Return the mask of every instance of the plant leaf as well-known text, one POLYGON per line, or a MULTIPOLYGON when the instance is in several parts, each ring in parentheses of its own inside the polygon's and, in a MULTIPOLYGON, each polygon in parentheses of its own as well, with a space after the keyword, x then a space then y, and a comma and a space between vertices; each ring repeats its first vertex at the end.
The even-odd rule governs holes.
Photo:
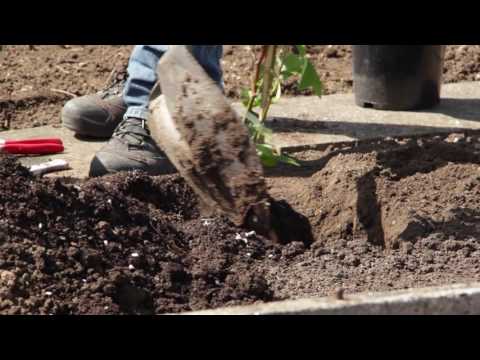
POLYGON ((272 103, 275 103, 279 101, 282 95, 282 89, 281 82, 279 81, 277 81, 274 86, 274 94, 272 99, 272 103))
POLYGON ((296 45, 297 50, 300 56, 305 57, 306 55, 306 46, 304 45, 296 45))
POLYGON ((298 56, 294 54, 291 53, 284 57, 283 62, 283 69, 282 74, 290 76, 294 74, 300 74, 302 71, 305 62, 298 56))
POLYGON ((250 101, 252 94, 251 90, 244 88, 241 92, 241 98, 242 104, 246 107, 247 107, 250 101))
POLYGON ((264 166, 269 167, 277 166, 280 162, 295 166, 301 166, 298 160, 287 154, 282 154, 281 150, 274 148, 271 144, 270 139, 272 135, 272 130, 264 126, 263 119, 265 119, 271 104, 279 100, 282 95, 282 88, 283 82, 293 76, 299 77, 299 89, 303 90, 311 88, 317 96, 321 96, 323 88, 322 83, 314 67, 307 57, 306 45, 295 45, 290 47, 278 45, 266 45, 268 48, 268 55, 260 66, 257 87, 258 94, 253 98, 253 90, 244 89, 241 93, 241 99, 244 105, 248 107, 250 104, 250 109, 245 116, 245 123, 248 128, 250 136, 255 143, 257 152, 264 166), (252 110, 257 108, 257 112, 252 110))
POLYGON ((253 124, 259 123, 258 115, 255 113, 251 111, 246 113, 246 119, 253 124))
POLYGON ((261 143, 269 142, 271 138, 272 134, 272 130, 264 126, 262 122, 261 123, 257 114, 252 112, 246 113, 247 125, 254 142, 261 143))
POLYGON ((257 144, 257 153, 261 160, 263 165, 267 167, 274 167, 278 165, 279 160, 272 147, 266 144, 257 144))
POLYGON ((323 92, 323 86, 321 81, 314 67, 309 60, 307 61, 304 69, 302 73, 300 82, 299 87, 300 90, 305 90, 309 88, 312 88, 314 92, 317 96, 321 96, 323 92))
POLYGON ((283 154, 279 156, 279 161, 283 163, 299 167, 301 166, 297 159, 288 155, 283 154))

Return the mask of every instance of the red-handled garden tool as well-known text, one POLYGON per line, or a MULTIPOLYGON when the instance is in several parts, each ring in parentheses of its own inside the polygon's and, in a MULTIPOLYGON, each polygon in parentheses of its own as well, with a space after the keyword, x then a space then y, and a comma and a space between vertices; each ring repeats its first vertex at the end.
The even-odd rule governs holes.
POLYGON ((64 146, 62 140, 57 138, 42 138, 40 139, 10 140, 0 139, 0 152, 7 153, 15 155, 48 155, 53 154, 60 153, 64 151, 64 146))

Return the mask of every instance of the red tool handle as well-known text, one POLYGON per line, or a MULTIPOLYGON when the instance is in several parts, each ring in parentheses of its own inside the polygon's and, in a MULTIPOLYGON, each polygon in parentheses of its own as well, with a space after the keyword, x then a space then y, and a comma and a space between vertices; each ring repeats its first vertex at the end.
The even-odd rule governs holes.
POLYGON ((5 152, 16 155, 22 154, 27 155, 46 155, 51 154, 60 153, 64 151, 64 146, 60 144, 43 143, 39 144, 14 144, 8 143, 0 148, 5 152))
POLYGON ((5 140, 5 145, 16 144, 56 144, 63 145, 63 143, 61 139, 57 138, 39 138, 41 139, 37 139, 17 140, 5 140))

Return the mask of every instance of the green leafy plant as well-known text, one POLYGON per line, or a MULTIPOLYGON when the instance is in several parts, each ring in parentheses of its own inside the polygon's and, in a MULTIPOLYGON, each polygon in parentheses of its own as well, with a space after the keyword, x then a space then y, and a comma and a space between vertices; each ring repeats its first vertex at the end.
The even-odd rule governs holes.
POLYGON ((313 65, 308 59, 305 45, 262 45, 258 56, 254 54, 253 74, 251 88, 242 90, 242 101, 246 108, 244 120, 249 130, 251 136, 256 145, 258 154, 264 166, 273 167, 281 163, 299 166, 298 162, 292 157, 283 153, 272 144, 271 139, 272 131, 266 127, 264 123, 267 118, 271 105, 278 101, 282 95, 282 86, 289 80, 293 78, 297 81, 299 90, 311 89, 315 95, 321 96, 323 89, 321 81, 313 65))

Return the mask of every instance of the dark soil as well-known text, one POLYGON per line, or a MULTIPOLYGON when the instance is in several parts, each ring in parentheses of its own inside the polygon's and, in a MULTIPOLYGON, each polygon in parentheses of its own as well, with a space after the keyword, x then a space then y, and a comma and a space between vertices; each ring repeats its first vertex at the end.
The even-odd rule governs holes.
POLYGON ((3 158, 0 164, 0 211, 3 215, 0 221, 0 314, 155 314, 200 309, 275 299, 262 273, 250 270, 253 262, 266 256, 276 248, 264 245, 264 240, 253 235, 248 236, 221 218, 203 219, 198 211, 196 198, 179 177, 173 176, 154 179, 138 173, 113 176, 76 185, 64 180, 36 179, 10 158, 3 158))
MULTIPOLYGON (((269 172, 270 191, 273 196, 287 200, 295 209, 309 217, 317 241, 310 250, 293 257, 290 261, 270 262, 267 276, 276 297, 297 298, 332 294, 336 288, 343 288, 348 292, 379 291, 441 285, 480 280, 480 274, 480 196, 480 133, 424 137, 416 139, 392 139, 345 146, 332 146, 323 151, 313 151, 296 154, 305 162, 300 169, 276 169, 269 172)), ((258 269, 266 269, 262 263, 258 269)), ((288 252, 289 246, 281 252, 288 252)))
POLYGON ((78 96, 94 93, 126 77, 126 67, 132 46, 88 45, 39 45, 32 48, 26 45, 11 45, 4 46, 0 54, 0 130, 8 126, 12 129, 28 128, 45 125, 61 125, 60 115, 63 104, 74 96, 78 96))
MULTIPOLYGON (((303 163, 301 168, 281 166, 267 171, 268 192, 277 200, 283 200, 309 219, 316 240, 308 249, 301 240, 282 246, 273 244, 257 234, 248 234, 221 217, 205 218, 192 192, 179 176, 149 177, 140 173, 123 174, 85 181, 66 179, 34 178, 11 158, 1 158, 0 166, 0 314, 158 314, 310 296, 328 296, 344 288, 346 292, 379 291, 474 281, 480 280, 480 181, 480 133, 469 133, 367 142, 331 146, 323 150, 294 153, 303 163)), ((130 46, 38 46, 31 50, 28 46, 8 46, 0 54, 0 126, 9 122, 12 129, 49 124, 59 125, 60 109, 69 96, 52 90, 63 90, 79 96, 99 90, 108 83, 123 79, 130 46)), ((327 93, 351 91, 351 53, 348 46, 309 46, 309 51, 325 82, 327 93)), ((444 81, 479 80, 480 46, 472 45, 448 46, 444 81)), ((234 99, 239 85, 248 83, 250 57, 244 47, 236 46, 225 57, 227 92, 234 99)), ((292 86, 286 93, 293 95, 300 93, 292 86)))
POLYGON ((123 174, 82 182, 65 179, 35 179, 9 158, 5 158, 0 165, 0 288, 0 314, 156 314, 310 296, 329 296, 341 288, 348 292, 379 291, 474 281, 480 280, 480 245, 479 240, 480 200, 480 133, 473 133, 413 139, 391 139, 379 142, 367 142, 354 146, 334 146, 322 151, 312 151, 296 154, 303 162, 302 168, 279 168, 268 171, 269 192, 277 199, 284 199, 310 220, 316 241, 309 249, 301 241, 278 247, 258 235, 248 234, 222 218, 204 218, 199 212, 196 197, 178 176, 151 178, 139 173, 123 174))
MULTIPOLYGON (((180 174, 195 191, 205 205, 212 209, 219 210, 234 224, 268 238, 276 243, 284 244, 296 241, 311 244, 313 238, 308 220, 302 215, 297 213, 286 203, 276 201, 269 196, 260 160, 250 139, 247 129, 231 108, 228 100, 210 107, 210 99, 206 98, 195 89, 181 84, 186 83, 198 83, 201 79, 188 75, 179 86, 176 102, 174 118, 185 139, 185 147, 192 150, 181 155, 177 144, 174 145, 172 163, 177 166, 180 174)), ((149 122, 153 138, 158 140, 158 144, 171 148, 161 135, 165 135, 161 124, 162 118, 158 118, 155 109, 149 122)), ((213 91, 218 91, 221 97, 220 91, 215 85, 213 91)))
MULTIPOLYGON (((125 78, 127 61, 133 46, 105 45, 39 45, 32 48, 27 45, 7 45, 0 52, 0 131, 8 125, 13 129, 27 128, 49 124, 59 126, 61 109, 70 96, 56 90, 60 90, 79 96, 96 92, 115 81, 125 78)), ((324 83, 326 94, 352 92, 351 48, 347 45, 308 45, 308 53, 324 83)), ((445 83, 468 80, 479 80, 480 68, 480 45, 450 45, 447 49, 445 72, 445 83)), ((238 99, 241 89, 249 85, 252 59, 251 53, 246 46, 229 46, 223 60, 227 96, 233 99, 238 99)), ((284 89, 287 95, 309 95, 308 91, 300 92, 293 84, 284 89)))

